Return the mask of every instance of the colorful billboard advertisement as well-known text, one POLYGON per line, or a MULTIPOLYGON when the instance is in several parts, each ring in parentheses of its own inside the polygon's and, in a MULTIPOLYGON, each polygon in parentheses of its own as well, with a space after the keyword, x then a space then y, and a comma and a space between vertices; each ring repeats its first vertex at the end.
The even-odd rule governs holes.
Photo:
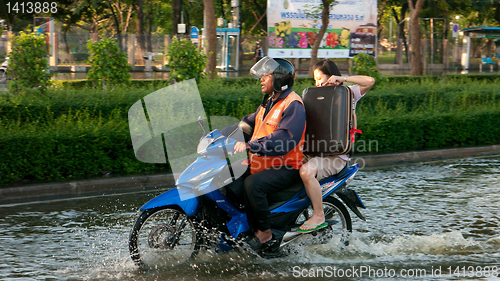
POLYGON ((293 58, 310 58, 312 46, 316 40, 321 40, 318 54, 318 58, 343 58, 352 57, 359 53, 366 53, 376 56, 377 28, 376 24, 377 18, 377 0, 338 0, 330 10, 328 28, 323 38, 316 38, 321 26, 321 18, 322 0, 268 0, 267 5, 268 35, 268 55, 272 57, 293 58))

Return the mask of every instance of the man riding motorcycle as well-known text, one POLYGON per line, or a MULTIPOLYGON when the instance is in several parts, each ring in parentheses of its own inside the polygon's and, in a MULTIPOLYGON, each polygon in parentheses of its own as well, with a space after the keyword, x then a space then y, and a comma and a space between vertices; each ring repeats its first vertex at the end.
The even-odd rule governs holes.
POLYGON ((299 170, 302 164, 302 148, 304 143, 306 120, 305 109, 301 99, 292 89, 295 78, 295 71, 293 65, 285 59, 265 57, 253 66, 250 72, 253 77, 260 79, 262 92, 266 94, 262 104, 258 108, 256 112, 245 117, 241 120, 247 123, 253 128, 253 133, 249 142, 237 142, 234 148, 235 153, 249 151, 250 173, 240 179, 243 183, 246 212, 251 230, 256 233, 246 240, 253 250, 264 250, 272 244, 273 235, 270 228, 270 213, 267 194, 283 190, 300 181, 299 170))

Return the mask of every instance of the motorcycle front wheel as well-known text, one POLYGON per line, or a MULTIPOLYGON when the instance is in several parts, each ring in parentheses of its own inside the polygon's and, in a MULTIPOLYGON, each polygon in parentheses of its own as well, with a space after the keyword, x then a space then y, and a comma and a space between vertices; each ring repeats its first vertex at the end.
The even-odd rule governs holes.
POLYGON ((129 238, 129 249, 132 260, 139 266, 175 265, 183 263, 195 257, 199 250, 199 246, 197 242, 197 232, 192 220, 182 211, 171 207, 164 207, 143 211, 136 221, 131 231, 129 238))
MULTIPOLYGON (((318 235, 315 239, 319 239, 318 243, 327 243, 335 237, 339 238, 340 242, 347 246, 350 233, 352 233, 352 223, 350 215, 344 204, 334 197, 328 196, 323 199, 323 210, 325 215, 325 219, 329 224, 329 226, 318 231, 318 235)), ((313 212, 312 205, 300 213, 295 222, 297 225, 301 225, 312 216, 313 212)))

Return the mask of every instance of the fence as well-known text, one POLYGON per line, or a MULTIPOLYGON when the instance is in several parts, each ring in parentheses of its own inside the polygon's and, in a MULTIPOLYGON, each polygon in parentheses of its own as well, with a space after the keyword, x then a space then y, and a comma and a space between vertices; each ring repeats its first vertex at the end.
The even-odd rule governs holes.
MULTIPOLYGON (((455 38, 451 39, 421 39, 421 50, 423 55, 422 60, 425 72, 442 71, 462 71, 462 66, 461 62, 462 54, 462 42, 461 38, 455 38)), ((401 38, 398 43, 396 39, 390 40, 387 38, 380 38, 378 44, 378 53, 377 58, 380 69, 405 69, 409 70, 410 66, 407 62, 411 62, 410 53, 411 46, 401 38)), ((495 48, 494 39, 480 38, 476 38, 471 41, 470 65, 469 70, 480 70, 483 56, 492 58, 495 63, 500 64, 499 59, 495 58, 495 48)))
MULTIPOLYGON (((122 51, 128 54, 129 63, 134 66, 146 67, 148 61, 143 56, 148 52, 152 53, 151 67, 157 70, 163 69, 167 62, 165 54, 173 36, 156 34, 138 36, 134 34, 106 34, 100 35, 116 39, 122 51)), ((462 41, 458 38, 449 40, 435 39, 422 39, 421 49, 425 55, 423 62, 425 71, 442 70, 461 70, 462 41)), ((56 33, 57 65, 64 66, 85 65, 89 56, 87 45, 88 40, 97 40, 98 35, 82 32, 72 32, 70 33, 56 33)), ((409 41, 402 39, 398 40, 381 37, 378 41, 378 49, 377 58, 380 69, 409 69, 410 53, 409 41)), ((239 58, 240 73, 247 72, 254 62, 253 60, 256 42, 260 42, 265 54, 267 54, 267 37, 242 35, 240 39, 240 49, 239 58)), ((481 64, 481 56, 494 57, 495 46, 492 39, 472 39, 471 56, 471 69, 479 69, 481 64)), ((8 37, 6 31, 0 38, 0 62, 3 61, 8 51, 8 37)), ((294 59, 293 62, 297 69, 308 69, 309 59, 294 59)), ((346 61, 338 60, 339 67, 343 69, 349 68, 346 61)))

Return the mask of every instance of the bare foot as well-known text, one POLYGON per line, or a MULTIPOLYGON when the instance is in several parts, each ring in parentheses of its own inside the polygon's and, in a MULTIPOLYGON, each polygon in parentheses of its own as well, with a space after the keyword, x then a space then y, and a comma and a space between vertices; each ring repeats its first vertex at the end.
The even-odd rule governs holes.
POLYGON ((258 239, 259 237, 259 241, 262 243, 264 243, 272 239, 272 234, 271 229, 269 229, 264 231, 258 230, 256 234, 255 234, 258 239))
POLYGON ((325 218, 324 215, 317 215, 313 214, 309 219, 305 221, 303 225, 299 227, 302 230, 308 230, 313 229, 319 225, 323 224, 325 222, 325 218))

